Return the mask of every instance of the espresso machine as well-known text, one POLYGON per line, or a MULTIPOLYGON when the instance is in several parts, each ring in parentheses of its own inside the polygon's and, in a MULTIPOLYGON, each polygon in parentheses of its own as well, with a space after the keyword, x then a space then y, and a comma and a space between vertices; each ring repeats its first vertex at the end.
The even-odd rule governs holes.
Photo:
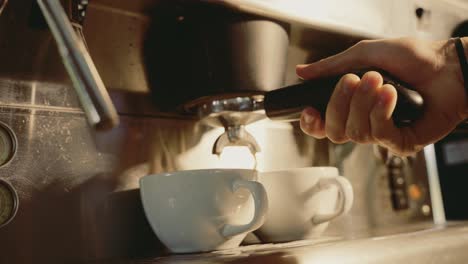
MULTIPOLYGON (((295 76, 294 65, 314 61, 344 50, 362 39, 411 35, 429 39, 448 38, 455 27, 467 19, 464 5, 454 1, 408 1, 403 4, 390 1, 361 1, 355 16, 348 14, 350 4, 346 1, 273 1, 225 0, 221 1, 107 0, 44 0, 0 1, 0 58, 0 143, 0 263, 114 263, 171 263, 179 261, 218 262, 212 255, 161 258, 169 253, 151 230, 143 212, 139 195, 138 180, 145 175, 170 171, 209 168, 237 167, 270 170, 315 166, 335 166, 352 182, 356 195, 354 208, 330 226, 324 236, 338 238, 337 250, 361 252, 354 245, 366 246, 377 237, 393 235, 386 246, 389 250, 401 245, 398 234, 426 230, 425 236, 410 241, 416 250, 423 241, 445 245, 439 249, 458 257, 453 233, 463 238, 468 235, 464 229, 444 229, 433 236, 435 205, 430 166, 425 152, 406 158, 396 157, 374 146, 335 145, 325 140, 316 140, 303 134, 296 120, 303 107, 310 104, 323 111, 338 76, 313 82, 303 82, 295 76), (399 21, 390 20, 399 13, 399 21)), ((403 125, 417 119, 425 103, 407 86, 389 76, 386 80, 399 87, 401 109, 393 119, 403 125)), ((301 263, 298 250, 296 260, 291 262, 284 251, 239 251, 223 257, 219 262, 239 261, 301 263)), ((377 247, 373 252, 388 252, 377 247)))

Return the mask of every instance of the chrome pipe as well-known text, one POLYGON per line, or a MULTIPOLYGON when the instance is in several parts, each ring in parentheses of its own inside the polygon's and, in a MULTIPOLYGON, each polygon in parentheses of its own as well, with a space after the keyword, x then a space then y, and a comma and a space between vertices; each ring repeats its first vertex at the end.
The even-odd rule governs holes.
POLYGON ((119 119, 115 108, 111 100, 103 82, 87 50, 83 40, 78 37, 74 31, 71 23, 63 8, 58 0, 38 0, 38 4, 57 43, 59 52, 61 55, 63 62, 72 81, 88 120, 91 126, 98 130, 106 130, 117 126, 119 119))

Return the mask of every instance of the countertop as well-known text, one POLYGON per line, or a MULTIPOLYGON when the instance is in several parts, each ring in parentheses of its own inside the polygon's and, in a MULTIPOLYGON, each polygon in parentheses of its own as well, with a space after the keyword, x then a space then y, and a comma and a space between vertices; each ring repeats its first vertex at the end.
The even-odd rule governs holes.
POLYGON ((468 222, 454 222, 440 226, 436 226, 427 223, 403 227, 397 227, 393 230, 375 230, 361 237, 353 238, 326 237, 318 239, 278 244, 269 244, 242 246, 236 249, 217 252, 198 254, 175 255, 150 259, 127 261, 92 262, 96 263, 175 264, 222 263, 261 263, 300 264, 304 263, 317 264, 329 263, 334 264, 355 264, 376 263, 383 264, 404 262, 414 264, 422 264, 435 263, 439 264, 450 263, 468 263, 468 222))

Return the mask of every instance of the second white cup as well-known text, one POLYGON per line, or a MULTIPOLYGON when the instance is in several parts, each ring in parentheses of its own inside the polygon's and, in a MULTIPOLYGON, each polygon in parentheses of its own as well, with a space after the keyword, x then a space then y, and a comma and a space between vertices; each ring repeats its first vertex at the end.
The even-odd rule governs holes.
POLYGON ((254 233, 264 242, 283 242, 306 239, 319 236, 328 227, 328 222, 337 217, 348 212, 352 206, 353 200, 353 191, 350 182, 345 178, 339 175, 338 169, 334 167, 309 167, 288 170, 265 172, 259 174, 259 180, 266 189, 269 201, 269 208, 265 223, 254 233))

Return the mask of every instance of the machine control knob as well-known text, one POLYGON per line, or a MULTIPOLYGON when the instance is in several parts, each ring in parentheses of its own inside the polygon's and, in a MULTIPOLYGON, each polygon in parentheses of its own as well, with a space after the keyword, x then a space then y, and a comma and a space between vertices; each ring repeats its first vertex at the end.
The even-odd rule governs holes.
POLYGON ((18 196, 16 191, 11 184, 4 180, 0 180, 0 229, 12 221, 15 216, 18 209, 19 201, 18 196))
POLYGON ((17 142, 16 137, 12 130, 9 127, 2 123, 0 123, 0 167, 7 164, 14 156, 16 152, 17 148, 17 142))

